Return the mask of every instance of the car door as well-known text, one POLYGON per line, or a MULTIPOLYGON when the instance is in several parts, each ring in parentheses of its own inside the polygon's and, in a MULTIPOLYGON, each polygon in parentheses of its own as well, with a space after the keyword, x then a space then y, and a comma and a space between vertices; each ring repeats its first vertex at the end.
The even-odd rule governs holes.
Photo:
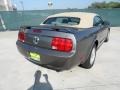
POLYGON ((95 15, 93 24, 94 26, 97 30, 98 34, 97 34, 99 41, 99 43, 102 43, 104 40, 106 35, 105 30, 106 29, 103 24, 103 21, 100 16, 96 16, 95 15))
POLYGON ((102 30, 102 40, 103 42, 106 38, 108 31, 108 29, 104 22, 100 16, 97 17, 100 18, 100 26, 102 30))

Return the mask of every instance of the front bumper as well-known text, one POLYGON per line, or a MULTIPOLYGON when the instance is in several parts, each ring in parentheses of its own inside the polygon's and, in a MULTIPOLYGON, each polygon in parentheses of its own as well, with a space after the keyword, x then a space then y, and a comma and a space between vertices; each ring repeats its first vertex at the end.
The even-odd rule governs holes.
POLYGON ((20 53, 27 59, 33 63, 35 63, 35 64, 51 69, 60 71, 58 70, 66 70, 70 69, 78 64, 79 64, 78 60, 76 60, 76 56, 75 52, 66 53, 62 52, 60 52, 52 50, 45 50, 47 49, 37 47, 23 43, 19 41, 16 42, 17 46, 17 47, 20 53), (34 52, 40 54, 41 58, 40 57, 40 61, 36 61, 31 59, 29 53, 30 52, 34 52))

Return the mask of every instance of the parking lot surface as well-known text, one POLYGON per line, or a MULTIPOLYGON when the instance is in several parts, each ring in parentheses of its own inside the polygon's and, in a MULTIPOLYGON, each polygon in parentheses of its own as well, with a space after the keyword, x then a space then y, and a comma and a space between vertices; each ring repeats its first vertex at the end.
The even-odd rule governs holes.
POLYGON ((101 48, 97 51, 97 55, 95 64, 93 68, 89 69, 84 69, 80 67, 76 67, 71 70, 68 71, 58 72, 41 67, 33 64, 25 59, 17 50, 16 45, 17 35, 18 31, 14 31, 0 32, 0 90, 120 90, 120 27, 115 27, 111 29, 110 41, 108 43, 104 43, 101 48))

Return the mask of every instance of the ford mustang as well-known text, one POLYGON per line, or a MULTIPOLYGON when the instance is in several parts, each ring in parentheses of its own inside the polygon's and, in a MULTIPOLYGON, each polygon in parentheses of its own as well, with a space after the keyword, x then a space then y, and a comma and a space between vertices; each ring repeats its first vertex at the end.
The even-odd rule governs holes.
POLYGON ((18 39, 16 43, 19 51, 25 58, 33 63, 43 67, 58 71, 67 70, 71 69, 72 68, 77 65, 82 67, 88 69, 92 67, 95 61, 96 56, 96 52, 101 45, 105 42, 108 42, 109 38, 110 30, 110 26, 109 22, 103 20, 101 16, 97 14, 93 13, 81 12, 65 12, 63 13, 52 15, 46 18, 45 21, 38 26, 21 26, 21 27, 18 34, 18 39))

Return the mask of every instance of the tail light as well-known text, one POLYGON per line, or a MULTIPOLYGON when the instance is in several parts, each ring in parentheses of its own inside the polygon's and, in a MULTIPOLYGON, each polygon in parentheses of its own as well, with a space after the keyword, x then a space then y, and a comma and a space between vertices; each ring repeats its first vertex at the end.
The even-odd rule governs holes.
POLYGON ((25 42, 25 33, 23 32, 19 32, 18 36, 18 40, 22 42, 25 42))
POLYGON ((54 37, 52 40, 51 46, 52 48, 53 49, 58 51, 69 52, 71 51, 73 47, 73 43, 71 39, 58 37, 54 37))

